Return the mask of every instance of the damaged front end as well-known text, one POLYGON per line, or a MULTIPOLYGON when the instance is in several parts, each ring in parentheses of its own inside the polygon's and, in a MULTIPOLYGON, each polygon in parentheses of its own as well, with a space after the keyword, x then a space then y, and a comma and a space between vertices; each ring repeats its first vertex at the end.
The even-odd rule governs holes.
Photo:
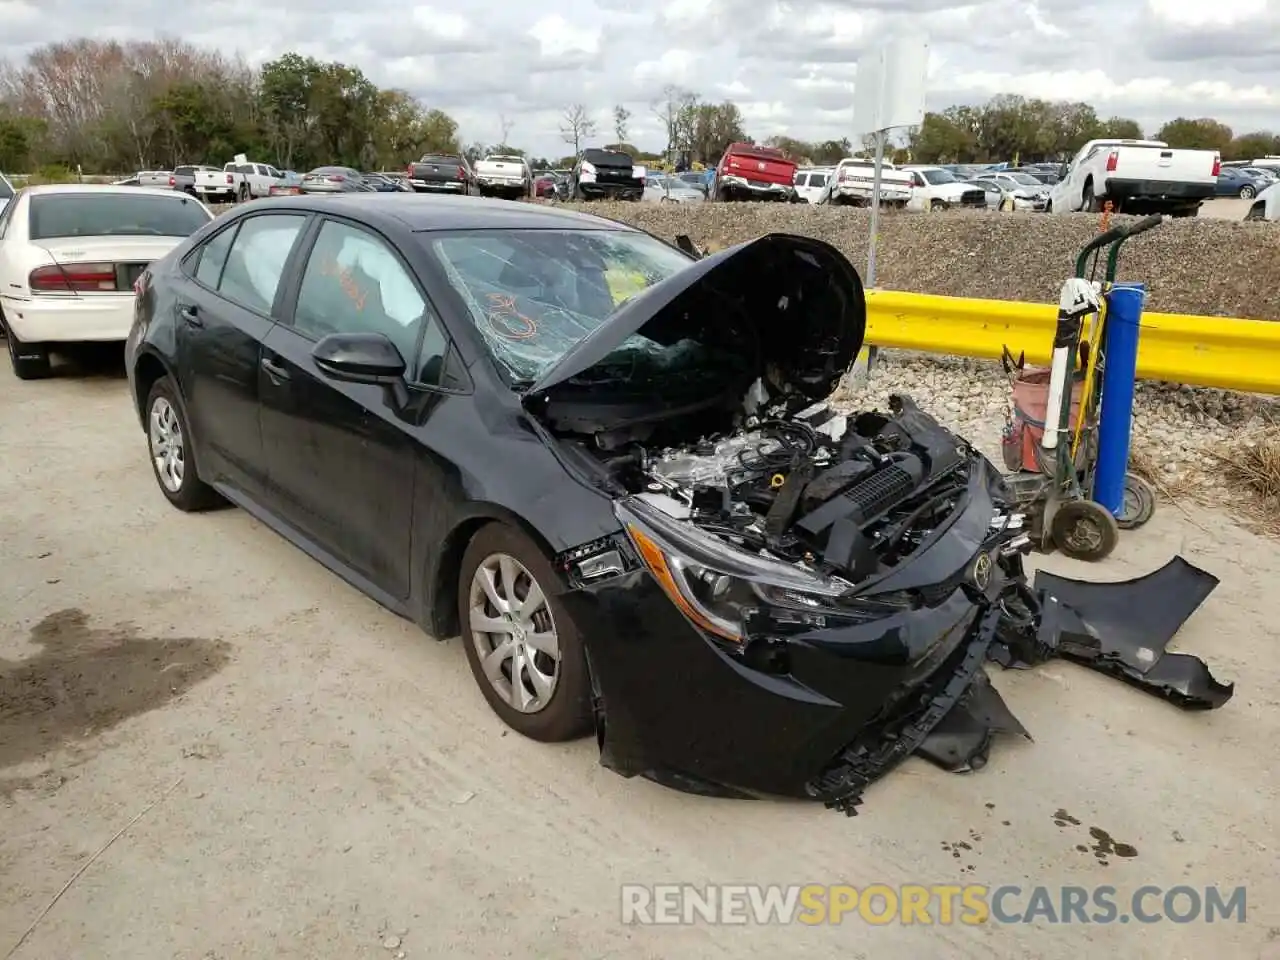
POLYGON ((618 335, 588 344, 540 383, 531 407, 572 462, 593 462, 613 496, 621 534, 558 557, 572 589, 562 599, 586 639, 603 763, 625 775, 642 775, 688 791, 724 796, 783 795, 815 799, 852 816, 867 786, 913 754, 956 773, 982 768, 997 734, 1028 735, 989 681, 984 664, 1026 668, 1059 656, 1122 678, 1184 707, 1219 707, 1231 694, 1196 657, 1164 652, 1169 640, 1217 582, 1180 559, 1149 577, 1123 584, 1085 584, 1042 573, 1030 585, 1022 562, 1033 547, 1003 479, 986 458, 903 396, 892 397, 888 413, 840 414, 824 402, 862 342, 861 288, 847 260, 816 242, 774 236, 701 261, 679 290, 653 288, 618 335), (720 353, 728 381, 673 378, 661 401, 644 406, 608 359, 623 335, 639 331, 659 343, 675 341, 663 324, 688 336, 700 305, 711 301, 738 325, 720 353), (730 404, 698 402, 681 390, 726 395, 730 404), (615 403, 602 400, 617 382, 625 384, 615 403))

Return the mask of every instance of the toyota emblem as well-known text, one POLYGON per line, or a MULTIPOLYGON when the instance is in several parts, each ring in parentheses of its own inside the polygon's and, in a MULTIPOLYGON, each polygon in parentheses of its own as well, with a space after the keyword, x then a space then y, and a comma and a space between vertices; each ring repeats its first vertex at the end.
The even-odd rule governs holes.
POLYGON ((976 558, 972 571, 972 581, 979 590, 984 590, 990 585, 992 574, 992 561, 989 554, 983 553, 976 558))

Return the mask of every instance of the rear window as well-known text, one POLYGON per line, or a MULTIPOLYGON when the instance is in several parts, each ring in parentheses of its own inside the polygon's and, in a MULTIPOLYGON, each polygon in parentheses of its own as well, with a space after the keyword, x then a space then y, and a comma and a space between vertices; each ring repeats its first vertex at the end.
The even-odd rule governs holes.
POLYGON ((620 167, 633 165, 633 159, 628 154, 598 149, 586 149, 583 154, 583 160, 598 166, 609 166, 620 167))
POLYGON ((423 158, 419 163, 424 164, 446 165, 450 164, 455 165, 459 165, 461 161, 458 157, 454 156, 440 155, 435 155, 423 158))
POLYGON ((95 194, 86 192, 56 194, 31 197, 29 214, 29 236, 31 240, 77 237, 116 236, 144 236, 187 237, 212 219, 208 211, 192 199, 179 195, 171 197, 142 194, 112 193, 95 194))

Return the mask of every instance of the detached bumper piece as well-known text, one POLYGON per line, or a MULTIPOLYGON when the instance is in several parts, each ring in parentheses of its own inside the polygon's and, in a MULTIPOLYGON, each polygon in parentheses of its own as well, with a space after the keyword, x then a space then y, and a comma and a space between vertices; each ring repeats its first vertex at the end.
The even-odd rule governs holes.
POLYGON ((1218 585, 1218 578, 1177 556, 1158 571, 1133 580, 1116 583, 1082 582, 1038 571, 1033 585, 1041 606, 1035 653, 1041 660, 1055 655, 1110 675, 1188 710, 1217 709, 1232 697, 1235 685, 1217 682, 1204 661, 1194 655, 1169 652, 1166 648, 1181 627, 1218 585))
POLYGON ((1165 649, 1180 629, 1220 582, 1212 575, 1178 556, 1156 572, 1128 581, 1110 583, 1082 582, 1038 571, 1032 588, 1020 587, 984 614, 974 640, 943 687, 898 728, 881 726, 848 747, 812 786, 813 795, 831 808, 855 817, 865 789, 912 753, 956 774, 985 767, 990 746, 997 733, 1014 734, 1032 739, 991 684, 982 664, 988 659, 1006 668, 1026 669, 1059 657, 1119 679, 1187 710, 1216 709, 1230 700, 1235 686, 1217 681, 1201 658, 1165 649))

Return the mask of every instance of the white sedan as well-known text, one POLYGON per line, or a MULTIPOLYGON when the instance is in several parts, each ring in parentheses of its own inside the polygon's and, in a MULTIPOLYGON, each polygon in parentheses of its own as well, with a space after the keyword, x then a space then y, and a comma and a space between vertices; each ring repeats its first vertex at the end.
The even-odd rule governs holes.
POLYGON ((36 379, 49 374, 51 348, 66 343, 125 341, 132 324, 135 280, 150 262, 163 256, 214 217, 211 211, 196 199, 168 190, 136 187, 74 184, 29 187, 18 191, 0 214, 0 315, 14 372, 21 379, 36 379))

